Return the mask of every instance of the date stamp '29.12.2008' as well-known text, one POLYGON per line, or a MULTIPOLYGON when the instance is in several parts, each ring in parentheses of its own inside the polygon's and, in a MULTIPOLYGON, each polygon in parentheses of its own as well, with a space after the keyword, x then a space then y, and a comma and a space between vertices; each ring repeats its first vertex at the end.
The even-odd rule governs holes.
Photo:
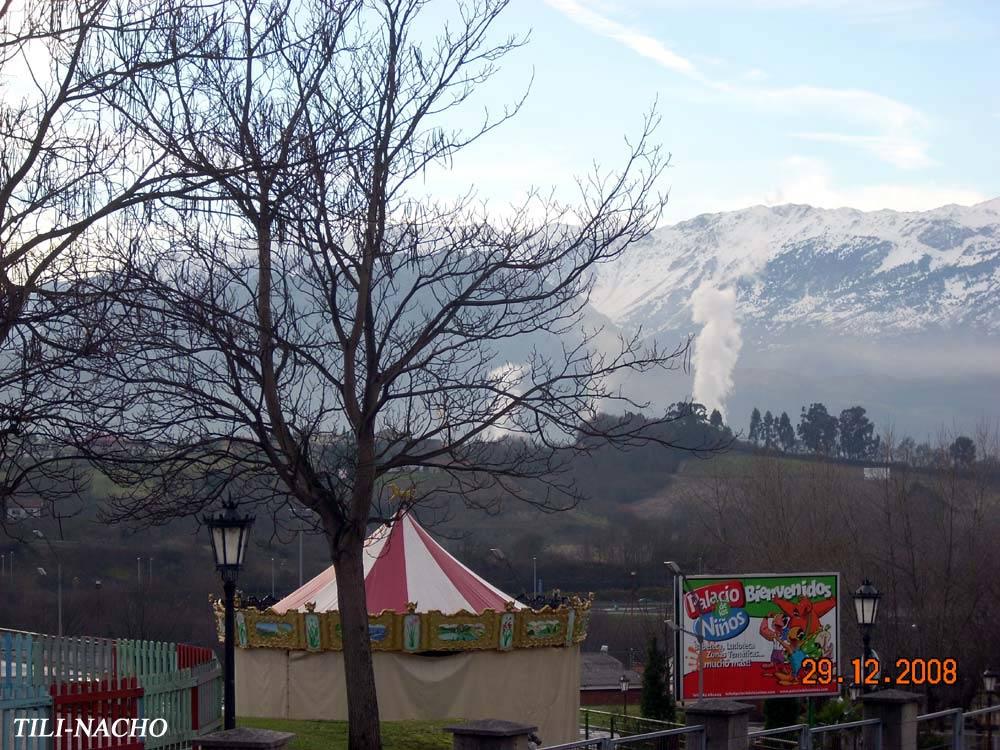
POLYGON ((950 658, 942 659, 900 658, 895 661, 895 674, 882 673, 880 661, 873 658, 864 659, 856 658, 850 660, 848 674, 843 674, 839 672, 835 663, 829 657, 819 659, 805 659, 802 664, 801 681, 804 685, 854 684, 864 686, 887 688, 929 685, 954 685, 957 681, 957 660, 950 658))

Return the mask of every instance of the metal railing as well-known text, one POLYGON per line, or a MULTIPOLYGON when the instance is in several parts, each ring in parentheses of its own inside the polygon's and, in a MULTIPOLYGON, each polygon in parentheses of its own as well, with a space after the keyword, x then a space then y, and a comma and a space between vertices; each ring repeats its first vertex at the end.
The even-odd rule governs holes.
MULTIPOLYGON (((1000 714, 1000 705, 996 705, 964 712, 959 708, 952 708, 917 716, 918 728, 918 747, 922 750, 936 750, 940 748, 950 748, 950 750, 965 750, 966 740, 973 738, 966 731, 965 726, 967 719, 987 716, 990 730, 986 735, 992 739, 994 720, 992 714, 1000 714), (950 727, 945 731, 938 732, 920 728, 919 724, 950 718, 950 727)), ((996 735, 1000 738, 1000 727, 998 725, 996 735)))
MULTIPOLYGON (((827 736, 855 730, 862 730, 866 727, 874 727, 875 731, 866 734, 872 738, 871 748, 865 741, 866 733, 862 731, 856 734, 855 739, 850 750, 881 750, 882 744, 882 738, 881 723, 879 719, 865 719, 861 720, 818 726, 810 728, 809 746, 808 750, 816 747, 816 739, 818 735, 827 736)), ((837 736, 836 750, 849 750, 841 745, 837 736)))
POLYGON ((681 723, 646 718, 641 716, 616 713, 580 707, 580 726, 584 739, 591 739, 591 734, 596 734, 598 738, 603 737, 606 733, 611 736, 620 735, 635 735, 683 727, 681 723))
MULTIPOLYGON (((795 733, 796 740, 775 740, 777 742, 790 747, 794 745, 799 750, 813 750, 816 735, 837 733, 860 729, 867 726, 878 726, 881 722, 877 719, 863 720, 811 727, 807 724, 799 724, 770 729, 752 731, 748 733, 748 738, 754 747, 764 747, 763 743, 753 742, 758 739, 780 737, 780 735, 795 733)), ((881 750, 881 732, 873 732, 874 740, 873 747, 864 750, 881 750)))
POLYGON ((703 725, 680 727, 652 732, 618 737, 593 738, 544 747, 542 750, 613 750, 613 748, 624 748, 624 750, 644 750, 648 748, 657 750, 661 747, 666 747, 664 740, 675 737, 680 738, 694 733, 699 735, 697 743, 693 746, 689 743, 685 743, 685 750, 705 750, 705 733, 703 725))
MULTIPOLYGON (((818 740, 869 727, 872 731, 861 731, 853 744, 852 750, 882 750, 882 728, 880 720, 874 718, 812 727, 802 724, 748 732, 748 739, 753 746, 760 747, 759 740, 768 739, 792 750, 815 750, 818 740), (796 739, 782 740, 780 736, 794 733, 796 739)), ((592 738, 545 747, 541 750, 611 750, 618 747, 627 750, 651 749, 660 750, 664 739, 698 733, 699 741, 695 748, 688 742, 683 750, 705 750, 705 734, 703 725, 616 737, 592 738)), ((965 740, 973 735, 965 732, 965 723, 970 718, 988 717, 990 731, 987 736, 992 737, 993 714, 1000 714, 1000 705, 965 712, 959 707, 917 716, 917 723, 946 719, 950 721, 946 742, 934 747, 918 740, 920 750, 928 750, 932 747, 948 748, 952 750, 973 750, 964 746, 965 740)), ((838 740, 835 750, 847 750, 838 740)), ((1000 739, 1000 725, 995 735, 1000 739)))

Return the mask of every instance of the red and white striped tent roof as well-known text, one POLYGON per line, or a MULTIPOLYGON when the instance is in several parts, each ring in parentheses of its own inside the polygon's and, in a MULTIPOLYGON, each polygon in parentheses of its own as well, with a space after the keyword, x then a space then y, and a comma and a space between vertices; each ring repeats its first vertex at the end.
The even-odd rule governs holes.
MULTIPOLYGON (((488 609, 500 611, 511 601, 519 609, 524 606, 474 573, 452 556, 424 530, 408 512, 396 517, 390 526, 382 526, 367 538, 364 553, 365 588, 368 612, 376 615, 384 611, 406 612, 407 603, 415 603, 419 611, 437 610, 449 614, 464 610, 478 614, 488 609)), ((278 614, 293 609, 304 611, 306 603, 315 602, 315 612, 338 610, 338 593, 334 570, 332 566, 274 605, 278 614)))

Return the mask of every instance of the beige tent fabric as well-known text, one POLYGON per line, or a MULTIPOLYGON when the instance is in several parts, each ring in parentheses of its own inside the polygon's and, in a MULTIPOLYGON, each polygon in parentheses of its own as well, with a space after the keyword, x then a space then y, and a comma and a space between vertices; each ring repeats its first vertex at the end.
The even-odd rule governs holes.
POLYGON ((235 671, 237 714, 243 716, 250 716, 284 718, 288 716, 289 705, 288 652, 276 649, 256 649, 252 651, 238 647, 235 651, 235 671))
MULTIPOLYGON (((579 646, 525 649, 508 652, 482 651, 434 656, 423 656, 391 652, 374 653, 376 684, 382 720, 431 719, 505 719, 538 725, 541 738, 547 745, 578 739, 579 678, 580 661, 579 646)), ((270 649, 236 649, 237 707, 238 715, 298 719, 347 719, 342 652, 311 653, 270 649)))

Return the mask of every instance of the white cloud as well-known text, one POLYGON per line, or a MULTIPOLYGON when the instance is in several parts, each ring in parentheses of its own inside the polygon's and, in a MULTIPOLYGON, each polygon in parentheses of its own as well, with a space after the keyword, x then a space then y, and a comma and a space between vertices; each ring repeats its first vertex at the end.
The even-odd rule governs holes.
POLYGON ((783 161, 779 171, 783 172, 782 182, 761 196, 744 196, 730 201, 733 207, 757 204, 774 205, 789 203, 802 203, 823 208, 836 208, 849 207, 867 211, 886 209, 902 211, 923 211, 949 204, 971 205, 987 200, 987 196, 976 190, 955 186, 909 183, 880 183, 850 186, 837 185, 827 164, 821 160, 804 157, 792 157, 783 161))
MULTIPOLYGON (((933 163, 927 152, 928 144, 915 135, 928 119, 919 111, 905 103, 875 92, 852 88, 836 88, 806 85, 766 87, 747 83, 763 77, 763 72, 753 67, 739 75, 743 82, 736 84, 711 78, 702 73, 693 62, 648 35, 635 31, 588 6, 587 0, 545 0, 548 4, 574 21, 596 33, 614 40, 667 69, 699 82, 710 90, 745 101, 748 106, 762 106, 792 116, 806 116, 860 125, 875 132, 847 135, 831 130, 803 133, 799 137, 830 142, 861 149, 894 166, 911 169, 928 166, 933 163)), ((804 5, 807 0, 786 0, 790 4, 804 5)))
POLYGON ((669 49, 659 41, 649 36, 633 30, 573 0, 545 0, 548 4, 578 23, 601 35, 616 40, 640 55, 656 62, 666 68, 689 76, 700 77, 693 63, 669 49))
POLYGON ((699 214, 740 210, 757 205, 805 204, 821 208, 835 209, 848 207, 866 211, 887 209, 899 211, 924 211, 951 204, 970 206, 986 201, 993 197, 968 186, 911 181, 897 182, 848 183, 836 176, 829 162, 812 157, 794 156, 776 162, 772 167, 755 174, 767 174, 766 181, 744 186, 726 194, 717 193, 709 180, 697 186, 685 184, 683 173, 676 174, 670 203, 663 224, 671 224, 691 218, 699 214))
POLYGON ((794 133, 794 137, 807 140, 854 145, 868 151, 881 160, 905 169, 913 169, 929 166, 934 163, 927 154, 927 143, 904 136, 869 136, 822 132, 794 133))
MULTIPOLYGON (((835 13, 852 21, 888 22, 942 5, 939 0, 871 0, 629 0, 629 7, 640 6, 658 9, 680 9, 758 11, 786 10, 791 11, 814 11, 835 13)), ((605 8, 612 9, 623 5, 601 0, 600 4, 605 8)))

